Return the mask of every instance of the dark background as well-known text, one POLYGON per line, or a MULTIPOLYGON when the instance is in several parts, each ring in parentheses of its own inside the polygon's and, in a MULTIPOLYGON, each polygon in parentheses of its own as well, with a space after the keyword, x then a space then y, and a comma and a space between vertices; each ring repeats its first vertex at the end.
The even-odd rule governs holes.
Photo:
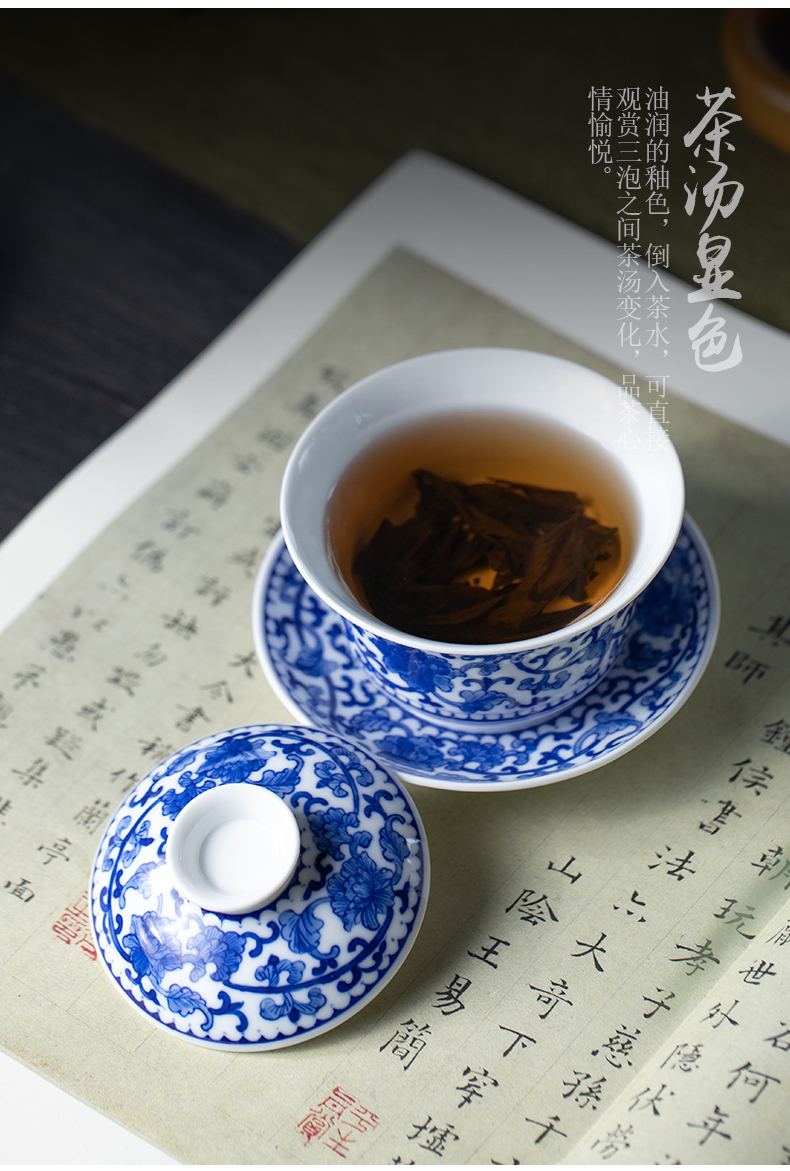
MULTIPOLYGON (((589 86, 664 86, 670 93, 670 271, 689 281, 695 270, 698 226, 683 214, 685 163, 681 135, 695 125, 703 108, 695 95, 728 81, 718 47, 721 12, 709 9, 419 10, 17 10, 0 12, 0 533, 5 532, 82 457, 147 401, 225 326, 288 260, 390 164, 414 146, 432 150, 612 240, 617 207, 613 177, 589 163, 589 86)), ((732 130, 729 176, 745 183, 744 197, 729 224, 740 309, 790 330, 790 159, 739 124, 732 130)), ((557 257, 571 281, 574 257, 557 257)))

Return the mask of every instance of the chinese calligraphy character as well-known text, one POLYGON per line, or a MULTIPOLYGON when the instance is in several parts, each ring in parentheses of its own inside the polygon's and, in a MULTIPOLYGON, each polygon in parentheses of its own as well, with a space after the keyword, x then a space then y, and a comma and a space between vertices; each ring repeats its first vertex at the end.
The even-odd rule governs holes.
POLYGON ((322 368, 320 376, 322 382, 330 386, 335 393, 342 391, 348 384, 351 377, 348 372, 332 365, 327 365, 322 368))
POLYGON ((790 755, 790 723, 782 719, 764 726, 764 733, 762 737, 762 741, 768 744, 777 751, 790 755))
POLYGON ((769 938, 767 942, 776 944, 774 946, 783 946, 790 941, 790 921, 789 919, 783 928, 782 928, 769 938))
POLYGON ((747 1061, 744 1065, 730 1071, 734 1076, 728 1084, 727 1089, 732 1088, 740 1079, 743 1074, 743 1084, 748 1087, 757 1087, 755 1094, 749 1100, 752 1105, 760 1096, 769 1083, 781 1084, 780 1079, 760 1072, 752 1068, 751 1062, 747 1061))
POLYGON ((210 576, 202 575, 195 593, 199 596, 208 598, 212 608, 216 607, 229 597, 231 593, 229 588, 220 584, 219 579, 215 576, 210 576))
POLYGON ((587 955, 592 955, 595 968, 598 972, 603 972, 604 970, 599 962, 597 953, 606 954, 606 949, 601 946, 603 940, 607 937, 605 933, 601 932, 599 938, 595 944, 590 944, 583 941, 576 940, 576 944, 584 949, 578 953, 571 953, 573 958, 578 958, 587 955))
POLYGON ((43 781, 43 774, 47 770, 48 766, 44 759, 39 757, 25 770, 12 768, 11 772, 20 778, 25 787, 32 786, 35 790, 43 781))
POLYGON ((227 481, 214 479, 208 484, 197 491, 198 496, 208 501, 213 509, 217 509, 221 507, 226 503, 233 491, 232 487, 227 481))
POLYGON ((730 251, 730 240, 723 236, 712 236, 704 231, 700 237, 697 257, 704 270, 701 275, 694 275, 693 280, 702 287, 687 296, 690 302, 696 302, 718 298, 727 299, 741 299, 741 293, 723 286, 733 275, 732 270, 726 270, 721 267, 730 251))
POLYGON ((135 652, 134 657, 139 658, 149 667, 155 667, 167 661, 167 655, 162 651, 159 642, 152 645, 144 651, 140 652, 135 652))
POLYGON ((602 111, 609 112, 612 96, 612 89, 604 86, 598 87, 593 86, 587 96, 591 99, 591 106, 594 112, 602 111))
POLYGON ((429 1126, 433 1118, 429 1115, 425 1123, 421 1124, 412 1123, 416 1132, 412 1135, 407 1135, 407 1139, 414 1140, 424 1133, 426 1141, 417 1143, 420 1147, 438 1155, 443 1156, 448 1141, 458 1141, 460 1136, 456 1133, 453 1125, 437 1126, 429 1126))
POLYGON ((637 320, 642 320, 638 311, 641 309, 641 299, 630 295, 619 298, 618 303, 618 310, 622 311, 622 316, 617 320, 626 320, 630 319, 637 320))
POLYGON ((601 1156, 605 1161, 622 1150, 631 1148, 629 1140, 633 1134, 633 1127, 629 1125, 624 1128, 618 1123, 612 1131, 608 1132, 604 1139, 596 1139, 591 1145, 591 1150, 601 1145, 601 1156))
MULTIPOLYGON (((658 1108, 658 1104, 663 1101, 663 1092, 667 1087, 663 1082, 658 1091, 657 1090, 654 1094, 649 1086, 642 1090, 632 1099, 632 1103, 629 1107, 629 1112, 635 1109, 640 1111, 650 1107, 654 1116, 660 1116, 660 1112, 658 1108)), ((674 1096, 674 1091, 670 1091, 669 1097, 674 1096)))
POLYGON ((39 845, 38 852, 44 852, 45 856, 43 864, 47 865, 54 859, 60 858, 66 862, 70 860, 65 851, 71 844, 67 838, 58 838, 51 846, 39 845))
POLYGON ((772 963, 761 960, 744 970, 739 970, 739 974, 744 976, 744 983, 750 984, 759 985, 763 978, 778 975, 772 963))
POLYGON ((632 1066, 631 1054, 637 1038, 640 1034, 640 1030, 636 1029, 630 1034, 623 1025, 599 1048, 591 1051, 591 1056, 597 1056, 599 1052, 604 1051, 605 1058, 609 1064, 618 1069, 622 1068, 622 1060, 627 1066, 632 1066))
POLYGON ((670 1011, 670 1006, 666 1001, 675 997, 675 993, 657 987, 656 990, 658 994, 664 993, 666 1000, 662 999, 659 1000, 643 995, 643 1000, 656 1006, 648 1012, 643 1013, 644 1019, 649 1019, 657 1013, 660 1007, 670 1011))
POLYGON ((723 1009, 720 1002, 713 1006, 703 1020, 715 1020, 716 1022, 712 1027, 717 1030, 725 1020, 733 1026, 738 1028, 739 1022, 729 1015, 733 1011, 739 1002, 736 998, 727 1010, 723 1009))
POLYGON ((165 519, 161 524, 161 528, 166 531, 175 533, 179 540, 183 540, 190 536, 199 534, 200 530, 192 524, 188 523, 189 509, 179 509, 167 508, 165 519))
POLYGON ((234 702, 228 683, 224 679, 216 682, 205 685, 201 685, 201 690, 208 691, 210 699, 215 700, 224 700, 229 703, 234 702))
POLYGON ((72 733, 67 729, 59 726, 49 739, 45 739, 44 743, 51 747, 55 748, 64 758, 70 761, 73 760, 73 754, 77 752, 81 745, 82 741, 80 737, 72 733))
POLYGON ((466 1105, 471 1104, 474 1098, 482 1098, 484 1089, 491 1087, 498 1088, 499 1082, 490 1075, 488 1069, 474 1070, 467 1066, 462 1073, 461 1080, 466 1079, 462 1085, 457 1086, 456 1090, 462 1094, 461 1100, 458 1104, 459 1109, 466 1105))
POLYGON ((601 1098, 603 1085, 606 1081, 606 1077, 602 1076, 592 1080, 590 1073, 573 1070, 574 1081, 563 1081, 563 1085, 569 1088, 562 1094, 562 1098, 574 1100, 580 1109, 584 1109, 587 1105, 591 1105, 592 1110, 596 1111, 601 1098))
POLYGON ((752 762, 751 758, 747 758, 732 765, 737 771, 728 779, 731 784, 740 780, 744 788, 754 790, 755 796, 760 797, 762 790, 768 790, 768 781, 774 779, 773 775, 764 764, 758 769, 752 762))
MULTIPOLYGON (((633 890, 630 901, 634 905, 641 907, 645 907, 646 903, 638 898, 638 890, 633 890)), ((634 916, 636 912, 626 907, 626 916, 634 916)), ((644 916, 640 916, 638 922, 642 923, 646 922, 644 916)), ((618 910, 620 909, 619 905, 613 905, 613 910, 618 910)))
POLYGON ((141 679, 140 675, 136 672, 120 667, 115 667, 112 672, 108 677, 106 681, 112 685, 116 686, 127 693, 130 697, 134 697, 135 693, 135 689, 139 686, 141 679))
MULTIPOLYGON (((726 319, 713 316, 713 303, 710 302, 700 320, 687 331, 692 344, 696 365, 707 372, 716 372, 732 368, 741 362, 743 356, 738 334, 737 333, 729 356, 716 363, 710 363, 702 360, 720 354, 725 347, 728 335, 723 328, 726 319)), ((689 293, 689 298, 695 295, 689 293)))
POLYGON ((552 861, 549 861, 547 868, 549 870, 555 871, 564 875, 570 880, 572 886, 582 875, 581 871, 576 875, 570 873, 569 869, 575 860, 575 856, 571 856, 567 862, 560 868, 555 867, 552 861))
MULTIPOLYGON (((656 90, 651 87, 647 87, 646 102, 646 108, 653 111, 668 110, 669 94, 661 85, 656 90)), ((667 130, 662 133, 667 133, 667 130)))
POLYGON ((725 668, 742 672, 742 684, 746 684, 755 679, 762 679, 769 669, 769 664, 759 661, 747 653, 736 650, 730 656, 724 664, 725 668))
POLYGON ((740 934, 745 938, 750 940, 754 939, 754 934, 750 934, 740 929, 748 922, 754 920, 754 907, 747 905, 744 911, 739 911, 735 909, 737 903, 737 899, 726 899, 725 904, 721 909, 719 913, 715 913, 713 917, 719 919, 723 919, 726 925, 731 925, 735 926, 736 932, 740 934), (725 915, 732 913, 732 918, 725 920, 725 915))
POLYGON ((777 867, 782 865, 783 847, 777 845, 762 854, 758 862, 752 862, 750 865, 758 869, 758 877, 777 867))
POLYGON ((667 268, 668 264, 669 244, 656 244, 650 243, 645 251, 645 258, 648 266, 652 268, 659 267, 667 268))
POLYGON ((767 1042, 770 1041, 772 1047, 784 1051, 790 1051, 790 1028, 787 1028, 785 1022, 779 1021, 784 1031, 763 1039, 767 1042))
POLYGON ((87 830, 92 835, 95 831, 106 819, 109 814, 109 801, 102 802, 98 797, 91 805, 86 805, 71 819, 87 830))
POLYGON ((73 662, 76 645, 79 640, 79 636, 76 632, 69 630, 64 630, 49 639, 53 649, 52 648, 51 654, 58 659, 73 662))
POLYGON ((496 969, 499 966, 489 957, 494 956, 498 956, 498 948, 501 946, 510 946, 509 942, 489 934, 488 938, 492 940, 494 944, 481 947, 482 955, 468 951, 467 954, 471 957, 479 960, 496 969))
POLYGON ((777 647, 781 645, 790 646, 790 639, 788 635, 790 631, 790 616, 784 615, 777 615, 771 617, 767 626, 763 627, 750 626, 749 631, 758 634, 761 640, 770 638, 772 646, 777 647))
POLYGON ((40 677, 45 673, 46 668, 37 664, 31 663, 25 668, 14 673, 16 681, 13 686, 14 690, 18 690, 25 686, 29 686, 38 690, 40 677))
POLYGON ((120 780, 125 780, 126 784, 121 788, 120 792, 125 793, 135 785, 140 779, 137 772, 128 772, 126 768, 122 768, 110 773, 110 783, 113 784, 120 780))
POLYGON ((730 1140, 732 1136, 723 1130, 723 1123, 730 1116, 719 1109, 718 1105, 715 1105, 713 1114, 709 1116, 701 1123, 686 1123, 690 1127, 702 1129, 705 1131, 704 1137, 700 1139, 700 1146, 705 1144, 711 1136, 715 1134, 724 1139, 730 1140))
POLYGON ((699 828, 711 835, 718 833, 721 828, 726 825, 729 817, 733 816, 737 818, 741 818, 741 814, 737 812, 737 807, 728 799, 723 800, 719 799, 718 803, 721 808, 717 814, 708 823, 702 822, 699 823, 699 828))
POLYGON ((452 980, 442 990, 434 992, 440 1001, 432 1006, 440 1009, 443 1015, 449 1015, 462 1010, 466 1008, 461 999, 471 985, 471 980, 463 977, 456 973, 452 980))
POLYGON ((710 946, 712 940, 706 939, 703 944, 692 947, 687 945, 675 944, 676 948, 689 952, 688 957, 670 957, 670 962, 684 962, 687 966, 687 975, 691 975, 700 970, 705 970, 706 965, 709 961, 718 965, 720 961, 714 954, 710 946))
POLYGON ((550 1133, 556 1133, 562 1137, 567 1137, 567 1135, 552 1124, 561 1122, 560 1116, 555 1115, 550 1117, 548 1122, 542 1122, 525 1116, 525 1121, 543 1128, 542 1132, 534 1141, 535 1145, 539 1144, 550 1133))
POLYGON ((244 669, 245 676, 250 679, 253 678, 253 666, 256 662, 256 655, 253 650, 244 655, 239 654, 227 665, 234 667, 240 667, 244 669))
POLYGON ((197 618, 193 617, 188 620, 183 610, 179 609, 175 615, 162 614, 162 617, 165 628, 173 631, 188 641, 197 633, 197 618))
POLYGON ((782 864, 780 868, 775 870, 775 872, 769 876, 768 881, 773 881, 777 879, 788 878, 788 882, 784 886, 783 890, 788 890, 790 887, 790 859, 786 859, 782 864))
POLYGON ((671 1069, 678 1069, 682 1072, 686 1073, 694 1071, 697 1067, 701 1059, 701 1051, 703 1046, 699 1044, 692 1045, 688 1043, 682 1043, 675 1046, 670 1054, 661 1064, 660 1068, 667 1066, 671 1069))
POLYGON ((260 550, 256 547, 239 550, 230 556, 229 563, 238 565, 242 567, 246 578, 252 578, 254 572, 260 559, 260 550))
POLYGON ((282 452, 292 444, 294 440, 294 436, 276 428, 267 428, 258 433, 256 437, 258 441, 265 444, 277 452, 282 452))
POLYGON ((252 471, 260 471, 262 466, 257 456, 253 453, 248 453, 245 455, 236 455, 234 458, 234 465, 238 471, 245 475, 249 475, 252 471))
POLYGON ((389 1049, 402 1063, 404 1071, 408 1070, 418 1055, 426 1045, 426 1039, 431 1031, 427 1023, 421 1026, 417 1025, 412 1017, 401 1023, 395 1033, 380 1047, 379 1052, 389 1049))
MULTIPOLYGON (((719 163, 716 172, 702 188, 706 206, 712 208, 702 227, 702 232, 704 236, 716 215, 720 215, 724 218, 728 218, 737 207, 744 189, 743 184, 734 180, 724 181, 723 177, 728 171, 727 164, 719 163), (728 188, 732 189, 726 202, 724 198, 728 188)), ((687 215, 693 212, 696 200, 697 185, 692 193, 686 186, 688 197, 686 203, 687 215)), ((689 294, 689 300, 693 299, 695 294, 689 294)))
POLYGON ((193 724, 198 720, 205 722, 210 722, 208 717, 201 706, 188 709, 179 703, 177 707, 184 712, 184 715, 176 721, 175 726, 182 732, 188 732, 193 724))
POLYGON ((544 1013, 539 1014, 540 1019, 545 1019, 552 1011, 555 1006, 561 1001, 572 1007, 572 1003, 566 995, 568 988, 567 982, 563 979, 556 981, 550 981, 550 989, 543 989, 530 984, 530 988, 538 993, 537 999, 538 1003, 548 1005, 548 1007, 544 1013))
MULTIPOLYGON (((667 868, 666 873, 668 877, 673 877, 679 882, 684 880, 686 876, 686 872, 692 874, 696 873, 689 864, 695 852, 692 850, 688 850, 684 858, 676 858, 673 860, 663 854, 657 853, 658 862, 652 864, 648 864, 648 869, 655 869, 663 862, 667 868)), ((672 846, 666 846, 665 850, 667 854, 671 851, 672 846)))
POLYGON ((520 1042, 520 1046, 522 1050, 527 1047, 526 1042, 536 1044, 535 1039, 517 1030, 505 1026, 499 1025, 500 1029, 514 1034, 514 1040, 506 1049, 503 1053, 503 1057, 508 1056, 516 1045, 520 1042))
POLYGON ((11 880, 6 881, 5 885, 5 889, 14 897, 25 903, 30 902, 35 896, 29 879, 22 877, 18 883, 11 880))
POLYGON ((157 762, 172 754, 174 750, 172 745, 166 743, 158 736, 151 740, 138 739, 138 743, 142 744, 141 753, 142 756, 150 756, 153 762, 157 762))
POLYGON ((307 419, 310 420, 317 414, 320 408, 320 400, 317 394, 313 393, 308 393, 291 407, 290 409, 307 419))
POLYGON ((92 731, 96 732, 100 721, 102 720, 107 712, 107 700, 104 698, 98 701, 85 704, 75 713, 78 717, 83 719, 89 724, 92 731))
POLYGON ((144 565, 154 574, 162 571, 167 551, 157 546, 151 539, 137 543, 131 555, 132 560, 144 565))
POLYGON ((545 894, 535 898, 535 891, 526 889, 505 909, 507 913, 517 907, 520 919, 534 925, 547 921, 547 917, 557 923, 557 917, 551 907, 545 894))

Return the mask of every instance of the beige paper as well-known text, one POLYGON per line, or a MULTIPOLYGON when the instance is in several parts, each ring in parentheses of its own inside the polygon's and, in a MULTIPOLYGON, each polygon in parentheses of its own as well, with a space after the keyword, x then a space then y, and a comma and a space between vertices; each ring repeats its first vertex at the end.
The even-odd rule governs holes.
POLYGON ((508 793, 457 793, 412 787, 429 839, 434 880, 423 930, 405 965, 375 1001, 335 1031, 290 1049, 238 1056, 189 1045, 150 1025, 125 1004, 99 966, 88 929, 84 891, 102 827, 125 791, 170 750, 217 729, 248 722, 292 721, 264 680, 251 646, 250 605, 254 574, 276 527, 279 483, 290 446, 308 419, 345 386, 384 364, 419 353, 465 345, 504 345, 551 352, 586 364, 620 382, 620 372, 579 347, 410 255, 398 252, 383 263, 267 384, 201 446, 114 523, 2 638, 0 677, 0 989, 2 1045, 17 1058, 178 1158, 193 1163, 476 1163, 786 1161, 790 1129, 780 1105, 790 1079, 790 1049, 785 1049, 790 867, 790 603, 787 544, 790 474, 787 449, 673 398, 666 416, 687 476, 688 506, 712 546, 722 582, 723 620, 718 647, 699 687, 682 711, 650 740, 599 771, 543 788, 508 793))

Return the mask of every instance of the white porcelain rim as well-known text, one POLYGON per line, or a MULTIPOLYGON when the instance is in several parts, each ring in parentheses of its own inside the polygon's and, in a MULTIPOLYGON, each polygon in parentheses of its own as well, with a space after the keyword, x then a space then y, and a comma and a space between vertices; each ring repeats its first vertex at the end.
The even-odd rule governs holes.
MULTIPOLYGON (((284 472, 280 505, 282 527, 288 549, 301 575, 325 603, 353 624, 389 641, 435 654, 491 655, 555 645, 597 626, 639 596, 663 566, 679 535, 684 513, 684 483, 679 460, 671 442, 649 453, 653 467, 617 446, 612 419, 621 402, 618 386, 589 368, 546 354, 505 348, 476 348, 444 351, 405 360, 371 374, 343 392, 317 415, 297 442, 284 472), (523 383, 524 378, 542 377, 541 402, 532 397, 526 412, 569 425, 559 412, 572 406, 597 414, 599 429, 608 417, 608 440, 574 424, 575 428, 600 445, 639 492, 640 531, 631 567, 610 597, 601 606, 563 629, 535 638, 495 644, 463 645, 426 639, 393 629, 364 610, 335 572, 326 548, 324 519, 331 486, 356 453, 391 428, 450 407, 457 412, 457 397, 450 402, 445 388, 426 410, 424 379, 457 379, 450 387, 456 397, 461 389, 468 396, 466 408, 480 410, 480 385, 497 377, 498 409, 522 405, 514 399, 515 393, 534 395, 539 391, 523 383), (414 403, 396 411, 384 413, 385 426, 370 413, 374 399, 380 395, 385 405, 392 400, 391 383, 408 387, 414 403), (344 459, 339 454, 350 431, 367 437, 344 459), (660 485, 662 498, 650 501, 657 510, 646 524, 647 500, 660 485), (504 394, 501 380, 506 376, 519 381, 504 394), (549 394, 543 391, 547 380, 551 384, 549 394), (464 385, 463 378, 476 380, 464 385)), ((644 433, 664 432, 639 402, 631 403, 644 433)))

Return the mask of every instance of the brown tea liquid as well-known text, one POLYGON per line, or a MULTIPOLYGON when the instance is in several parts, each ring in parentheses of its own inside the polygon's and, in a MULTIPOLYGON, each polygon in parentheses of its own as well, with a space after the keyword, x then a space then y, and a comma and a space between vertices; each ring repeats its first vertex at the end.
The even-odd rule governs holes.
MULTIPOLYGON (((575 493, 584 502, 584 514, 600 524, 618 529, 619 540, 615 555, 596 563, 596 572, 586 590, 587 611, 600 605, 619 583, 631 558, 635 526, 631 495, 624 477, 609 456, 590 440, 569 428, 515 413, 469 411, 428 416, 394 431, 365 449, 344 472, 333 493, 327 511, 327 540, 337 568, 361 605, 374 614, 354 565, 357 554, 369 543, 385 518, 398 526, 414 514, 420 496, 412 473, 421 468, 447 479, 469 484, 500 480, 575 493)), ((486 642, 509 641, 492 631, 472 641, 486 642)), ((566 596, 547 606, 546 610, 570 608, 566 596)), ((473 583, 488 588, 486 570, 473 583)), ((437 632, 442 641, 454 641, 450 629, 444 637, 437 632)))

